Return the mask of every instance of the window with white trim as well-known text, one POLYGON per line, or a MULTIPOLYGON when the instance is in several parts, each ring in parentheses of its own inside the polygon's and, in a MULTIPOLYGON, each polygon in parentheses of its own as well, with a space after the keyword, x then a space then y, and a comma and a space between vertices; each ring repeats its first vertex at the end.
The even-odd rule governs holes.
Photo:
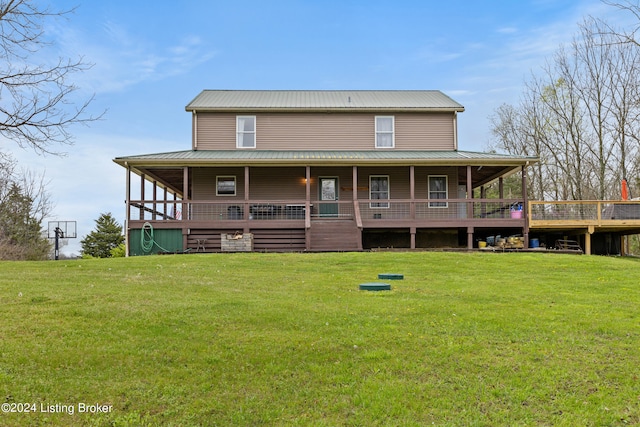
MULTIPOLYGON (((390 198, 389 191, 389 175, 381 175, 375 176, 373 175, 369 177, 370 183, 369 181, 370 199, 373 200, 387 200, 390 198)), ((389 208, 389 202, 372 202, 370 205, 371 208, 389 208)))
POLYGON ((256 116, 237 116, 237 148, 256 148, 256 116))
MULTIPOLYGON (((433 176, 428 176, 428 196, 429 200, 448 199, 448 177, 445 175, 435 175, 433 176)), ((429 208, 444 208, 448 207, 448 202, 429 202, 429 208)))
POLYGON ((216 176, 216 196, 236 196, 236 176, 216 176))
POLYGON ((375 132, 376 136, 375 147, 378 148, 394 148, 395 144, 394 129, 394 116, 375 116, 375 132))

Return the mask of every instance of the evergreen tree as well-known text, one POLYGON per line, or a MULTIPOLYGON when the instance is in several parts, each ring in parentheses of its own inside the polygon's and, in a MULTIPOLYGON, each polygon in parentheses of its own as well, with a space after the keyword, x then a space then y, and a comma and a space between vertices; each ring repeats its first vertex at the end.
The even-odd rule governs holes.
POLYGON ((112 257, 111 251, 124 242, 123 229, 121 225, 116 221, 110 213, 102 213, 96 221, 96 229, 90 233, 81 241, 82 251, 84 255, 89 255, 93 257, 104 258, 112 257))

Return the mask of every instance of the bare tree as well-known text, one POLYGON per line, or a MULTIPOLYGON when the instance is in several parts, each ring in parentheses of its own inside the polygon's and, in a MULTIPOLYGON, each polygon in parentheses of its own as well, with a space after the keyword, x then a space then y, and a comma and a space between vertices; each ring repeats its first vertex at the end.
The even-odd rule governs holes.
MULTIPOLYGON (((578 200, 615 198, 619 193, 621 178, 638 175, 640 162, 640 79, 640 45, 630 42, 621 42, 623 37, 612 33, 612 27, 599 20, 589 17, 579 27, 579 32, 568 49, 561 47, 546 65, 526 83, 521 103, 507 116, 505 107, 500 107, 493 123, 499 147, 510 153, 523 154, 532 151, 542 160, 535 171, 534 187, 545 188, 534 196, 562 200, 578 200), (513 131, 506 135, 503 129, 513 127, 513 131)), ((636 189, 639 182, 629 181, 636 189)), ((624 40, 632 40, 630 35, 624 40)))
POLYGON ((32 260, 45 259, 49 251, 50 243, 43 235, 42 222, 50 213, 52 208, 52 203, 46 188, 47 183, 43 176, 38 176, 31 173, 18 170, 16 163, 10 156, 0 153, 0 259, 9 260, 32 260))
POLYGON ((34 60, 35 55, 50 44, 46 40, 43 24, 47 19, 66 16, 70 11, 53 11, 41 8, 35 0, 0 0, 0 135, 14 141, 21 147, 32 148, 41 153, 52 153, 52 145, 71 143, 70 127, 75 124, 90 122, 99 119, 88 113, 88 107, 94 97, 76 103, 72 98, 77 88, 71 81, 72 75, 87 70, 90 66, 82 57, 75 59, 59 58, 48 65, 34 60))

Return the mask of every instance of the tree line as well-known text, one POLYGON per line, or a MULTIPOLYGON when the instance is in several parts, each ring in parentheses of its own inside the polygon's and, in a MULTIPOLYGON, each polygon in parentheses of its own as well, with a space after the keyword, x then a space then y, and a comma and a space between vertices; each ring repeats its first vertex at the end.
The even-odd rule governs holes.
MULTIPOLYGON (((513 154, 540 157, 540 162, 527 168, 529 198, 541 200, 607 200, 621 198, 621 180, 627 179, 632 197, 640 195, 640 46, 635 35, 639 28, 617 28, 601 19, 587 16, 579 25, 577 33, 570 45, 559 49, 526 83, 518 105, 502 104, 491 117, 493 140, 490 148, 513 154)), ((605 2, 624 13, 631 13, 636 21, 640 22, 640 7, 631 3, 605 2)))

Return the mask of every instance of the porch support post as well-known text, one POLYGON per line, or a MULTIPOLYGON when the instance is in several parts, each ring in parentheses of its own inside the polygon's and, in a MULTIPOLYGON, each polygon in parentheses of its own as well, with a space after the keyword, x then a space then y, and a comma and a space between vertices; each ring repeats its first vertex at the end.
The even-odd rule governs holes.
POLYGON ((311 240, 311 234, 310 230, 311 226, 311 176, 310 167, 308 164, 305 168, 305 247, 307 251, 311 250, 312 243, 311 240))
POLYGON ((244 200, 243 217, 245 221, 245 225, 244 230, 245 234, 250 232, 250 227, 246 221, 250 218, 250 207, 249 203, 250 199, 250 170, 249 166, 244 166, 244 200))
MULTIPOLYGON (((471 165, 467 165, 466 175, 467 181, 467 201, 468 199, 467 206, 467 219, 473 219, 473 205, 470 200, 471 200, 473 195, 472 182, 472 174, 471 165)), ((471 248, 472 246, 468 247, 471 248)))
MULTIPOLYGON (((177 194, 174 190, 173 195, 173 219, 179 219, 177 213, 177 205, 176 200, 177 202, 177 194)), ((181 220, 181 217, 180 218, 181 220)))
POLYGON ((164 188, 163 199, 164 203, 163 204, 163 219, 166 220, 167 218, 167 208, 168 194, 168 190, 166 186, 164 188))
POLYGON ((500 177, 498 181, 499 183, 499 198, 502 199, 504 198, 504 178, 502 177, 500 177))
POLYGON ((125 255, 128 257, 130 254, 129 236, 130 232, 129 228, 130 216, 130 211, 131 189, 131 168, 127 163, 126 172, 126 197, 125 204, 126 208, 125 219, 125 255))
MULTIPOLYGON (((189 190, 188 186, 189 180, 189 169, 186 165, 183 169, 183 185, 182 208, 182 212, 181 217, 184 222, 190 219, 189 208, 188 204, 189 196, 189 190)), ((183 232, 182 230, 183 238, 183 251, 188 247, 188 236, 190 232, 190 229, 183 226, 183 232)))
MULTIPOLYGON (((472 182, 472 169, 471 165, 467 165, 466 172, 467 184, 467 219, 473 219, 473 205, 471 201, 473 195, 472 182)), ((468 225, 467 230, 467 249, 473 249, 473 243, 474 227, 468 225)))
MULTIPOLYGON (((410 179, 410 200, 411 198, 410 207, 410 217, 414 222, 416 217, 415 196, 415 166, 411 165, 409 169, 410 179)), ((410 248, 415 250, 416 246, 416 227, 410 227, 410 248)))
POLYGON ((358 226, 359 233, 357 237, 357 246, 358 250, 363 250, 362 239, 362 229, 361 222, 360 211, 358 203, 358 167, 354 165, 352 168, 352 192, 353 196, 355 221, 358 226))
POLYGON ((152 206, 153 206, 152 216, 152 220, 156 220, 157 218, 157 181, 154 180, 153 182, 152 180, 153 188, 152 192, 153 196, 153 202, 152 206))
POLYGON ((526 174, 526 165, 523 165, 521 169, 522 171, 522 185, 523 205, 523 209, 524 225, 523 230, 524 248, 529 248, 529 220, 528 215, 525 214, 528 212, 527 181, 526 174))
POLYGON ((141 202, 142 206, 140 207, 139 214, 139 218, 140 220, 144 220, 144 216, 145 198, 145 182, 146 178, 145 174, 141 174, 141 183, 140 192, 141 202))

